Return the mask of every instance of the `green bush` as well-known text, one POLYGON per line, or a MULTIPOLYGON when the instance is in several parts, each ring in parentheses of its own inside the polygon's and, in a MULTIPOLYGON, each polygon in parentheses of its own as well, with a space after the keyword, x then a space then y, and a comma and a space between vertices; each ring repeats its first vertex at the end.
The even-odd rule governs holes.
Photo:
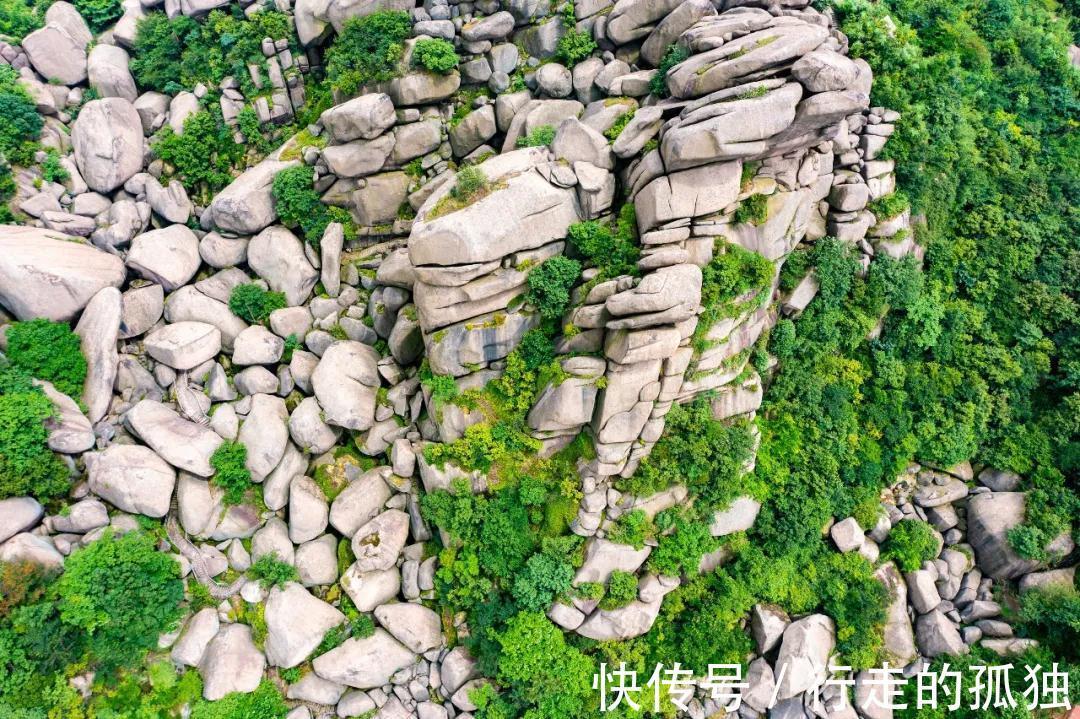
POLYGON ((734 220, 735 224, 749 223, 757 226, 762 224, 768 219, 767 196, 759 194, 755 194, 742 201, 736 210, 734 216, 734 220))
POLYGON ((412 57, 413 63, 418 65, 432 72, 443 75, 449 74, 458 66, 459 58, 452 43, 444 39, 421 39, 414 44, 412 57))
POLYGON ((198 700, 191 708, 190 719, 282 719, 290 710, 276 687, 270 680, 263 680, 253 693, 231 693, 217 701, 198 700))
POLYGON ((275 586, 280 587, 289 582, 299 581, 299 576, 297 570, 293 565, 281 560, 276 554, 264 554, 249 567, 248 574, 255 579, 260 581, 265 588, 275 586))
POLYGON ((133 50, 129 64, 131 72, 140 87, 161 92, 181 89, 183 81, 182 65, 185 48, 198 37, 200 31, 198 22, 188 16, 180 15, 171 20, 162 12, 150 12, 138 21, 133 50))
POLYGON ((211 479, 212 483, 224 490, 224 500, 226 504, 237 504, 243 501, 245 495, 252 483, 250 471, 246 468, 247 451, 246 446, 239 442, 233 441, 225 441, 215 450, 210 459, 210 463, 215 472, 211 479))
POLYGON ((895 524, 883 546, 883 556, 896 562, 902 571, 909 572, 919 569, 923 562, 931 561, 937 557, 938 539, 932 527, 926 522, 915 519, 908 519, 895 524))
POLYGON ((334 89, 346 95, 353 95, 363 86, 392 79, 398 71, 398 66, 404 51, 404 43, 411 34, 411 23, 408 13, 403 11, 379 11, 363 17, 349 19, 326 53, 326 65, 327 77, 334 89))
POLYGON ((58 153, 55 149, 50 148, 46 152, 46 156, 42 163, 42 177, 45 182, 62 182, 71 176, 60 162, 60 157, 58 153))
POLYGON ((881 628, 886 618, 885 607, 888 595, 884 585, 873 576, 874 567, 858 553, 829 553, 818 565, 818 590, 824 611, 836 621, 837 649, 849 665, 857 669, 880 666, 880 655, 883 643, 881 628))
POLYGON ((456 176, 456 183, 450 193, 454 198, 468 202, 488 186, 487 177, 481 169, 475 166, 470 165, 460 169, 456 176))
POLYGON ((317 250, 326 226, 333 222, 340 222, 344 227, 346 240, 355 237, 355 229, 347 211, 338 207, 329 207, 322 203, 320 196, 314 188, 314 169, 305 165, 299 165, 279 171, 273 180, 272 191, 276 210, 282 223, 291 228, 300 228, 307 242, 317 250))
POLYGON ((669 93, 666 82, 666 77, 669 70, 689 58, 691 54, 688 49, 678 44, 670 44, 666 50, 658 67, 658 72, 650 82, 650 90, 653 95, 661 98, 668 97, 669 93))
POLYGON ((633 118, 637 111, 633 109, 620 115, 612 126, 605 131, 604 135, 610 142, 614 142, 633 118))
POLYGON ((33 386, 28 376, 16 370, 0 369, 0 499, 15 496, 32 495, 42 500, 65 494, 69 486, 67 466, 47 447, 48 432, 43 423, 55 414, 52 404, 40 389, 33 386))
POLYGON ((16 323, 9 326, 6 333, 8 344, 7 355, 13 367, 35 378, 51 382, 58 390, 78 400, 81 396, 87 371, 86 361, 81 351, 81 340, 66 323, 54 322, 40 318, 16 323))
POLYGON ((657 527, 662 530, 673 528, 673 532, 661 535, 658 540, 658 545, 649 558, 649 567, 657 573, 676 577, 684 575, 694 576, 697 572, 702 556, 716 549, 719 545, 718 541, 710 535, 708 524, 688 517, 673 515, 670 510, 657 516, 657 527))
POLYGON ((43 0, 0 0, 0 34, 11 38, 16 42, 21 41, 24 36, 44 25, 44 13, 49 3, 43 0))
POLYGON ((285 293, 269 291, 255 283, 242 283, 231 289, 228 305, 230 310, 236 315, 250 324, 265 324, 273 311, 286 307, 285 293))
POLYGON ((901 190, 872 201, 867 208, 874 214, 878 221, 885 221, 893 218, 910 208, 910 203, 906 195, 901 190))
POLYGON ((1064 657, 1075 657, 1080 643, 1080 595, 1075 586, 1060 585, 1041 588, 1035 588, 1023 593, 1020 597, 1020 607, 1018 618, 1024 634, 1035 638, 1057 656, 1064 657))
POLYGON ((546 320, 555 320, 561 317, 570 303, 570 291, 581 275, 581 263, 564 256, 556 256, 545 261, 530 271, 527 278, 526 301, 538 309, 542 318, 546 320))
POLYGON ((185 119, 183 133, 177 135, 169 125, 165 125, 150 146, 154 154, 172 167, 172 174, 195 197, 208 202, 212 195, 226 186, 233 180, 233 169, 242 163, 245 152, 245 146, 234 141, 231 130, 224 122, 218 109, 196 112, 185 119))
POLYGON ((545 553, 538 553, 529 558, 523 570, 517 576, 513 583, 513 596, 521 608, 527 611, 541 611, 546 609, 553 600, 569 591, 574 574, 574 567, 560 557, 545 553))
POLYGON ((114 668, 137 661, 147 651, 156 647, 159 634, 172 629, 182 614, 180 607, 184 592, 179 565, 172 556, 158 551, 151 536, 135 532, 118 537, 107 534, 101 539, 73 552, 65 562, 64 572, 56 583, 57 607, 61 621, 86 633, 92 653, 103 667, 114 668))
POLYGON ((612 542, 630 545, 639 550, 645 546, 645 542, 653 533, 652 523, 644 511, 639 509, 627 512, 619 517, 610 531, 607 538, 612 542))
POLYGON ((608 279, 624 274, 631 274, 635 273, 640 250, 636 242, 636 233, 634 224, 633 205, 628 204, 623 206, 615 228, 597 221, 587 221, 570 225, 567 238, 572 247, 586 259, 588 263, 598 268, 602 279, 608 279))
POLYGON ((100 33, 121 17, 124 11, 121 0, 73 0, 74 5, 88 25, 93 33, 100 33))
POLYGON ((138 23, 131 64, 132 72, 140 87, 173 94, 201 83, 216 88, 227 75, 239 81, 241 90, 247 97, 258 94, 247 67, 254 63, 265 75, 266 59, 260 50, 263 38, 294 40, 289 15, 273 10, 262 11, 248 16, 240 12, 212 11, 202 22, 183 15, 170 20, 162 13, 149 13, 138 23))
POLYGON ((579 650, 566 644, 563 632, 555 626, 540 612, 524 612, 513 617, 507 623, 506 629, 496 637, 501 650, 498 659, 497 678, 517 700, 537 707, 536 719, 578 719, 595 709, 595 696, 590 687, 591 678, 594 670, 593 662, 579 650))
POLYGON ((516 141, 516 147, 520 148, 531 147, 547 147, 551 145, 554 140, 556 129, 553 125, 541 125, 536 127, 530 132, 520 137, 516 141))
POLYGON ((571 68, 591 55, 598 47, 590 32, 577 30, 576 28, 570 28, 559 40, 556 47, 555 56, 567 66, 571 68))
POLYGON ((609 579, 606 594, 599 605, 602 610, 611 610, 623 607, 637 599, 638 591, 638 580, 636 574, 619 570, 614 570, 609 579))
POLYGON ((43 126, 43 121, 36 111, 36 106, 26 90, 18 82, 19 74, 8 65, 0 65, 0 117, 4 117, 4 122, 0 124, 0 165, 5 159, 10 163, 25 164, 30 162, 43 126))

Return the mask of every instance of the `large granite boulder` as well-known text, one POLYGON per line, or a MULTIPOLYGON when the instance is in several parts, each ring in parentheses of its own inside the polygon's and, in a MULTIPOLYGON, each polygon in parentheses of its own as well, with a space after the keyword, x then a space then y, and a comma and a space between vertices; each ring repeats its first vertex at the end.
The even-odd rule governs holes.
POLYGON ((381 383, 376 366, 380 356, 371 346, 351 340, 341 340, 327 348, 311 376, 314 393, 323 409, 327 423, 358 431, 367 430, 374 423, 375 408, 375 393, 381 383))
POLYGON ((374 634, 362 639, 350 638, 340 646, 316 658, 313 663, 315 672, 324 679, 360 689, 372 689, 387 684, 395 672, 411 665, 417 658, 415 654, 396 640, 383 629, 376 629, 374 634))
POLYGON ((299 161, 280 161, 267 159, 244 172, 227 187, 215 196, 208 209, 214 225, 225 231, 248 235, 260 232, 277 219, 272 192, 273 179, 279 171, 297 165, 299 161))
POLYGON ((89 101, 80 111, 78 117, 72 125, 71 137, 76 165, 82 178, 90 189, 102 193, 110 193, 142 169, 144 156, 144 141, 141 121, 135 108, 131 102, 121 96, 89 101))
POLYGON ((42 317, 57 321, 68 321, 81 311, 95 294, 104 287, 121 287, 126 277, 123 260, 61 233, 32 227, 0 225, 0 303, 18 319, 25 320, 42 317))
POLYGON ((153 451, 145 446, 113 444, 101 452, 85 455, 88 472, 89 486, 92 492, 123 511, 155 517, 163 517, 168 513, 176 480, 176 471, 153 451))
POLYGON ((345 622, 345 615, 329 604, 315 597, 299 584, 291 582, 282 588, 272 588, 265 605, 265 616, 267 627, 267 636, 265 648, 267 660, 270 665, 285 668, 293 667, 304 661, 319 644, 330 629, 345 622))

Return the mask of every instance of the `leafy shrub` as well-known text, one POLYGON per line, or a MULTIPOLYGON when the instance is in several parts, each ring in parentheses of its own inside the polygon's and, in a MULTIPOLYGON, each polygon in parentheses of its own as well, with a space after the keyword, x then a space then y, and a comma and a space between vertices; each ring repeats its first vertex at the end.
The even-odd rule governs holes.
POLYGON ((259 324, 267 322, 271 313, 286 306, 285 293, 269 291, 255 283, 241 283, 233 288, 230 294, 228 305, 230 310, 236 315, 250 324, 259 324))
POLYGON ((4 117, 4 122, 0 124, 0 165, 5 158, 9 162, 25 164, 30 161, 44 122, 36 111, 36 106, 29 94, 18 82, 19 74, 8 65, 0 65, 0 117, 4 117))
POLYGON ((162 92, 179 89, 183 84, 182 65, 185 48, 200 32, 198 23, 191 17, 182 15, 170 20, 164 12, 150 12, 138 21, 133 50, 129 64, 132 74, 140 87, 162 92))
POLYGON ((349 19, 326 53, 327 77, 334 89, 347 95, 355 94, 363 85, 390 80, 395 76, 398 64, 404 51, 404 44, 411 32, 411 23, 408 13, 401 11, 379 11, 363 17, 349 19))
POLYGON ((551 338, 541 329, 537 328, 526 332, 517 348, 524 362, 526 369, 530 371, 536 370, 550 363, 555 357, 555 349, 551 338))
POLYGON ((516 142, 516 147, 520 148, 531 147, 547 147, 551 145, 554 140, 556 129, 553 125, 541 125, 536 127, 530 132, 518 138, 516 142))
POLYGON ((607 279, 634 272, 640 251, 635 241, 636 235, 633 229, 633 205, 624 205, 624 209, 629 208, 629 225, 624 217, 625 212, 621 212, 619 221, 614 229, 598 221, 587 221, 571 225, 568 231, 568 241, 590 264, 600 269, 600 278, 607 279))
POLYGON ((252 482, 250 471, 246 468, 247 451, 246 446, 239 442, 233 441, 225 441, 215 450, 210 459, 211 466, 215 469, 215 473, 211 479, 212 483, 224 490, 224 499, 227 504, 237 504, 243 501, 244 497, 252 482))
POLYGON ((60 157, 58 153, 55 149, 50 148, 46 152, 46 156, 42 163, 42 176, 44 181, 49 182, 62 182, 68 179, 70 175, 60 162, 60 157))
POLYGON ((570 564, 558 557, 545 553, 538 553, 529 558, 525 565, 524 570, 519 573, 513 584, 513 595, 518 604, 525 610, 538 611, 546 609, 555 598, 569 591, 574 574, 574 569, 570 564))
POLYGON ((608 534, 608 539, 613 542, 630 545, 639 550, 644 547, 646 539, 652 535, 652 524, 645 512, 641 510, 633 510, 622 515, 616 520, 614 525, 608 534))
POLYGON ((198 700, 192 707, 189 719, 281 719, 288 713, 289 708, 278 690, 270 680, 263 680, 253 693, 231 693, 217 701, 198 700))
POLYGON ((434 39, 421 39, 414 44, 412 56, 413 62, 432 72, 443 75, 449 74, 458 66, 459 58, 452 43, 444 39, 438 38, 434 39))
POLYGON ((823 610, 837 622, 837 648, 847 663, 859 670, 879 665, 879 656, 883 642, 881 628, 885 620, 885 607, 888 597, 886 589, 873 575, 873 566, 858 553, 829 553, 820 563, 817 588, 821 598, 823 610))
POLYGON ((634 573, 616 570, 611 574, 608 584, 606 594, 599 604, 600 608, 606 610, 618 609, 627 605, 638 598, 638 579, 634 573))
POLYGON ((252 63, 265 72, 266 59, 260 50, 263 38, 285 39, 293 37, 289 16, 274 10, 267 10, 249 15, 213 9, 202 22, 181 15, 171 20, 161 13, 150 13, 138 23, 131 65, 132 72, 140 86, 162 92, 174 93, 201 83, 216 88, 226 76, 232 76, 239 82, 243 93, 249 97, 258 94, 247 68, 252 63))
POLYGON ((1056 655, 1061 657, 1076 656, 1077 648, 1080 644, 1080 595, 1075 586, 1058 585, 1042 588, 1035 588, 1023 593, 1020 598, 1021 607, 1017 615, 1026 635, 1036 638, 1056 655))
POLYGON ((683 575, 692 576, 696 574, 702 557, 719 546, 717 540, 710 535, 708 523, 693 520, 689 517, 674 515, 670 510, 656 516, 657 527, 662 530, 673 527, 673 532, 661 535, 658 540, 658 545, 649 558, 649 566, 658 573, 677 577, 683 575))
POLYGON ((173 627, 182 614, 179 605, 183 598, 183 585, 176 560, 169 555, 158 551, 151 536, 135 532, 115 538, 109 534, 70 555, 65 562, 64 572, 56 583, 57 607, 61 621, 88 634, 91 650, 103 667, 112 668, 136 661, 147 651, 156 647, 159 634, 173 627))
POLYGON ((650 82, 650 90, 653 95, 661 98, 669 96, 666 80, 667 73, 674 67, 689 58, 691 54, 689 50, 681 45, 672 43, 666 50, 658 67, 658 72, 650 82))
POLYGON ((173 174, 189 191, 207 202, 213 194, 231 183, 233 167, 242 162, 245 150, 244 145, 235 142, 230 129, 220 116, 220 110, 214 109, 193 113, 184 120, 184 133, 178 134, 167 124, 160 132, 151 146, 154 154, 173 168, 173 174))
POLYGON ((581 263, 564 256, 557 256, 548 259, 529 272, 527 280, 526 300, 538 309, 543 319, 548 320, 558 319, 566 310, 570 302, 570 291, 581 275, 581 263))
POLYGON ((604 132, 604 136, 611 142, 615 141, 621 133, 634 117, 636 111, 634 109, 624 113, 618 117, 613 125, 604 132))
POLYGON ((12 496, 32 495, 43 500, 65 494, 69 486, 67 466, 47 447, 48 433, 43 423, 55 413, 52 404, 40 389, 32 385, 29 377, 15 370, 0 368, 0 499, 12 496))
POLYGON ((355 238, 355 230, 348 211, 338 207, 329 207, 323 204, 319 195, 314 188, 314 169, 305 165, 299 165, 279 171, 273 180, 272 191, 276 210, 282 223, 292 228, 300 228, 306 241, 315 249, 319 248, 323 233, 331 222, 337 222, 343 225, 346 240, 355 238))
POLYGON ((280 587, 289 582, 298 581, 299 577, 297 570, 294 566, 278 558, 276 554, 272 553, 263 555, 250 566, 248 572, 251 577, 260 581, 265 588, 276 586, 280 587))
POLYGON ((910 207, 910 203, 906 195, 902 191, 898 191, 872 201, 867 207, 875 216, 880 221, 885 221, 893 218, 899 215, 910 207))
POLYGON ((537 706, 537 717, 548 719, 574 719, 587 715, 592 707, 593 699, 590 681, 593 671, 593 662, 578 649, 567 645, 562 631, 556 627, 540 612, 523 612, 511 618, 507 623, 506 629, 496 637, 501 650, 498 658, 497 679, 506 686, 517 700, 537 706))
POLYGON ((123 6, 121 0, 73 0, 74 5, 88 25, 93 33, 100 33, 123 15, 123 6))
POLYGON ((755 194, 742 201, 736 210, 734 216, 734 222, 738 224, 749 223, 756 226, 764 223, 767 219, 767 196, 759 194, 755 194))
POLYGON ((923 562, 935 559, 937 555, 938 539, 932 527, 922 520, 909 519, 900 522, 893 527, 883 547, 883 556, 895 561, 902 571, 909 572, 919 569, 923 562))
POLYGON ((66 323, 54 322, 40 317, 27 321, 14 323, 7 328, 8 357, 13 367, 35 378, 51 382, 58 390, 77 399, 81 396, 88 367, 81 351, 81 340, 66 323))
POLYGON ((598 47, 590 32, 578 30, 573 28, 566 32, 558 41, 555 55, 566 65, 571 68, 591 55, 598 47))
POLYGON ((44 25, 44 13, 49 3, 39 0, 0 0, 0 35, 8 36, 18 43, 24 36, 44 25))
POLYGON ((469 165, 458 169, 456 176, 456 182, 445 197, 443 197, 429 213, 429 218, 435 218, 461 209, 483 198, 493 189, 484 172, 478 167, 474 165, 469 165))

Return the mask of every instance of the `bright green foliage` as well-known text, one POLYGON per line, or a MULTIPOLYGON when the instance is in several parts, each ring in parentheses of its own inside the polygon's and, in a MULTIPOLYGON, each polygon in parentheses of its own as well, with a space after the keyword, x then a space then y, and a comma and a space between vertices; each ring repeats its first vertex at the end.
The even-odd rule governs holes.
POLYGON ((29 377, 15 370, 0 370, 0 498, 28 494, 44 499, 62 494, 68 489, 68 471, 61 461, 47 448, 48 433, 43 423, 54 414, 53 406, 40 389, 32 385, 29 377))
POLYGON ((183 585, 176 560, 168 554, 158 552, 152 537, 135 531, 115 538, 108 534, 87 546, 72 553, 65 562, 64 572, 56 583, 57 607, 61 621, 87 634, 90 650, 105 668, 116 667, 136 661, 148 650, 156 646, 159 634, 173 627, 182 614, 179 605, 183 597, 183 585))
POLYGON ((159 660, 146 667, 145 674, 141 672, 125 674, 115 688, 108 692, 98 692, 90 699, 96 717, 103 719, 114 717, 134 717, 138 719, 167 719, 178 715, 184 705, 193 704, 201 698, 202 682, 197 671, 189 670, 179 675, 171 661, 159 660))
POLYGON ((289 708, 278 690, 270 680, 264 680, 253 693, 232 693, 217 701, 212 702, 204 700, 197 701, 192 708, 190 719, 280 719, 288 713, 289 708))
POLYGON ((299 580, 298 572, 294 566, 278 558, 277 554, 272 553, 263 555, 251 565, 248 571, 250 576, 260 581, 265 588, 276 586, 280 587, 289 582, 299 580))
POLYGON ((443 75, 451 73, 457 66, 459 62, 459 58, 452 43, 443 38, 417 40, 413 48, 412 59, 414 63, 432 72, 443 75))
POLYGON ((755 194, 742 201, 736 211, 734 217, 734 222, 738 224, 745 223, 750 223, 756 226, 764 223, 767 219, 767 196, 759 194, 755 194))
POLYGON ((138 22, 134 47, 129 65, 135 79, 141 87, 163 92, 182 87, 183 81, 183 60, 186 47, 197 40, 200 31, 198 23, 192 17, 180 15, 171 20, 163 13, 154 12, 148 14, 138 22))
POLYGON ((896 562, 902 571, 909 572, 919 569, 923 562, 930 561, 936 558, 939 547, 939 539, 931 526, 925 522, 914 518, 897 523, 892 529, 883 547, 883 556, 896 562))
POLYGON ((636 495, 645 496, 662 490, 674 484, 683 484, 698 497, 697 502, 704 507, 720 508, 739 495, 749 493, 759 496, 764 492, 753 483, 753 477, 744 476, 743 465, 750 459, 752 443, 749 424, 745 422, 719 423, 712 418, 709 397, 700 397, 688 404, 674 406, 666 417, 666 431, 632 477, 619 480, 618 489, 636 495))
POLYGON ((716 549, 720 544, 710 535, 708 523, 701 521, 695 521, 692 517, 676 514, 674 509, 659 514, 656 519, 657 526, 661 531, 674 527, 674 532, 660 535, 658 545, 649 558, 649 566, 658 573, 671 576, 693 576, 697 571, 702 556, 716 549))
POLYGON ((1044 588, 1031 589, 1022 595, 1022 603, 1018 618, 1025 634, 1037 638, 1041 644, 1051 650, 1058 657, 1076 657, 1077 648, 1080 644, 1080 593, 1075 586, 1058 585, 1044 588))
POLYGON ((533 329, 525 333, 518 347, 518 351, 524 362, 526 371, 534 371, 551 363, 555 358, 555 349, 551 338, 541 329, 533 329))
POLYGON ((347 239, 355 234, 347 211, 341 208, 324 205, 314 187, 314 169, 305 165, 299 165, 281 170, 274 178, 272 189, 276 210, 282 223, 293 228, 300 228, 307 242, 317 249, 327 225, 334 221, 344 224, 347 239))
POLYGON ((614 526, 608 533, 608 539, 613 542, 630 545, 639 550, 643 548, 646 540, 653 534, 653 526, 647 514, 642 510, 638 509, 622 514, 615 522, 614 526))
POLYGON ((630 572, 615 570, 609 579, 606 594, 599 605, 601 609, 610 610, 624 607, 637 598, 638 590, 638 580, 636 575, 630 572))
POLYGON ((541 612, 524 612, 513 617, 497 638, 501 651, 498 661, 497 677, 506 687, 515 700, 536 706, 535 712, 528 715, 537 719, 574 719, 585 716, 594 710, 595 696, 589 686, 594 669, 592 661, 577 649, 567 645, 562 631, 551 623, 541 612))
POLYGON ((120 18, 123 13, 123 6, 121 0, 73 0, 73 4, 90 28, 93 33, 100 33, 120 18))
POLYGON ((231 131, 221 118, 220 111, 215 109, 193 113, 184 122, 184 133, 176 134, 170 126, 165 126, 152 144, 152 149, 156 156, 173 167, 172 175, 181 182, 188 191, 203 199, 208 199, 231 182, 233 168, 241 162, 245 152, 245 146, 235 142, 231 131))
POLYGON ((566 66, 571 68, 591 55, 598 47, 590 32, 578 30, 572 27, 558 41, 555 54, 566 66))
POLYGON ((0 117, 4 117, 4 122, 0 124, 0 165, 5 160, 12 163, 25 164, 30 161, 43 125, 43 119, 37 114, 35 104, 25 89, 18 83, 19 73, 8 65, 0 65, 0 117))
POLYGON ((614 142, 633 118, 636 111, 632 109, 618 117, 613 125, 604 132, 604 136, 611 142, 614 142))
POLYGON ((379 11, 363 17, 349 19, 326 53, 327 76, 333 88, 346 95, 354 95, 364 85, 391 80, 396 74, 404 49, 404 43, 411 34, 411 23, 408 13, 401 11, 379 11))
POLYGON ((636 266, 640 253, 637 243, 636 221, 633 204, 624 204, 613 227, 597 221, 588 221, 574 224, 569 227, 567 239, 577 252, 581 254, 589 264, 600 269, 600 279, 609 279, 625 274, 636 274, 636 266))
POLYGON ((245 95, 252 96, 258 94, 246 66, 253 63, 265 71, 266 59, 260 50, 263 38, 293 39, 288 16, 278 11, 268 10, 247 16, 236 8, 236 12, 214 10, 201 22, 186 16, 179 16, 171 20, 161 13, 150 13, 138 24, 130 68, 136 80, 142 88, 173 93, 200 83, 216 88, 226 76, 232 76, 239 82, 245 95))
POLYGON ((570 291, 581 275, 581 263, 561 255, 550 258, 529 272, 527 283, 526 301, 536 307, 544 320, 554 320, 561 317, 570 303, 570 291))
POLYGON ((68 172, 60 162, 60 157, 58 152, 52 148, 48 148, 45 159, 42 163, 42 176, 44 181, 51 182, 62 182, 70 177, 68 172))
POLYGON ((879 656, 883 642, 881 628, 886 618, 885 605, 888 598, 886 589, 873 575, 873 566, 857 553, 841 554, 830 552, 817 565, 817 588, 824 611, 836 621, 837 649, 849 665, 860 669, 880 665, 879 656))
POLYGON ((553 600, 569 591, 574 574, 574 567, 562 558, 553 554, 539 552, 528 559, 522 572, 518 574, 513 584, 513 596, 522 609, 528 611, 541 611, 550 605, 553 600))
POLYGON ((487 177, 481 169, 475 166, 470 165, 460 169, 457 173, 455 186, 451 189, 451 195, 458 199, 466 202, 470 200, 474 197, 486 187, 488 183, 487 177))
POLYGON ((518 138, 515 145, 519 148, 532 147, 547 147, 551 145, 554 140, 556 129, 553 125, 539 125, 530 132, 518 138))
POLYGON ((44 23, 44 13, 50 3, 44 0, 0 0, 0 35, 8 36, 18 43, 27 34, 41 27, 44 23))
POLYGON ((48 433, 43 423, 55 413, 52 404, 40 389, 32 385, 28 376, 15 370, 0 368, 0 499, 12 496, 32 495, 43 500, 65 494, 69 486, 68 470, 61 460, 47 446, 48 433))
POLYGON ((650 82, 650 90, 653 95, 662 98, 669 96, 669 92, 666 83, 666 77, 669 70, 689 58, 691 54, 688 49, 678 44, 671 44, 666 50, 658 67, 658 72, 650 82))
POLYGON ((54 322, 41 318, 16 323, 7 327, 8 357, 13 367, 37 379, 49 381, 60 391, 76 399, 81 397, 87 370, 86 361, 81 352, 80 339, 66 323, 54 322))
POLYGON ((873 201, 869 203, 868 208, 876 217, 879 221, 883 221, 891 219, 899 215, 910 207, 910 203, 906 195, 902 191, 898 191, 873 201))
POLYGON ((425 359, 420 368, 419 375, 422 383, 431 393, 432 398, 436 404, 444 404, 452 401, 459 396, 459 390, 453 377, 449 375, 442 375, 434 373, 425 359))
POLYGON ((756 304, 767 289, 771 286, 774 270, 772 263, 757 253, 746 250, 737 245, 718 242, 713 259, 703 268, 702 293, 701 303, 705 310, 699 319, 694 337, 695 350, 702 351, 708 347, 705 337, 715 322, 731 313, 748 309, 744 304, 731 302, 735 299, 751 293, 756 293, 750 300, 750 304, 756 304))
POLYGON ((228 304, 231 311, 236 315, 247 322, 253 324, 267 322, 270 314, 274 311, 286 307, 286 301, 283 293, 270 291, 255 283, 242 283, 234 287, 231 291, 228 304))
POLYGON ((224 499, 227 504, 237 504, 243 501, 244 497, 252 482, 250 471, 246 468, 247 448, 242 443, 234 441, 225 441, 211 454, 210 465, 215 469, 215 473, 211 479, 212 483, 224 490, 224 499))

